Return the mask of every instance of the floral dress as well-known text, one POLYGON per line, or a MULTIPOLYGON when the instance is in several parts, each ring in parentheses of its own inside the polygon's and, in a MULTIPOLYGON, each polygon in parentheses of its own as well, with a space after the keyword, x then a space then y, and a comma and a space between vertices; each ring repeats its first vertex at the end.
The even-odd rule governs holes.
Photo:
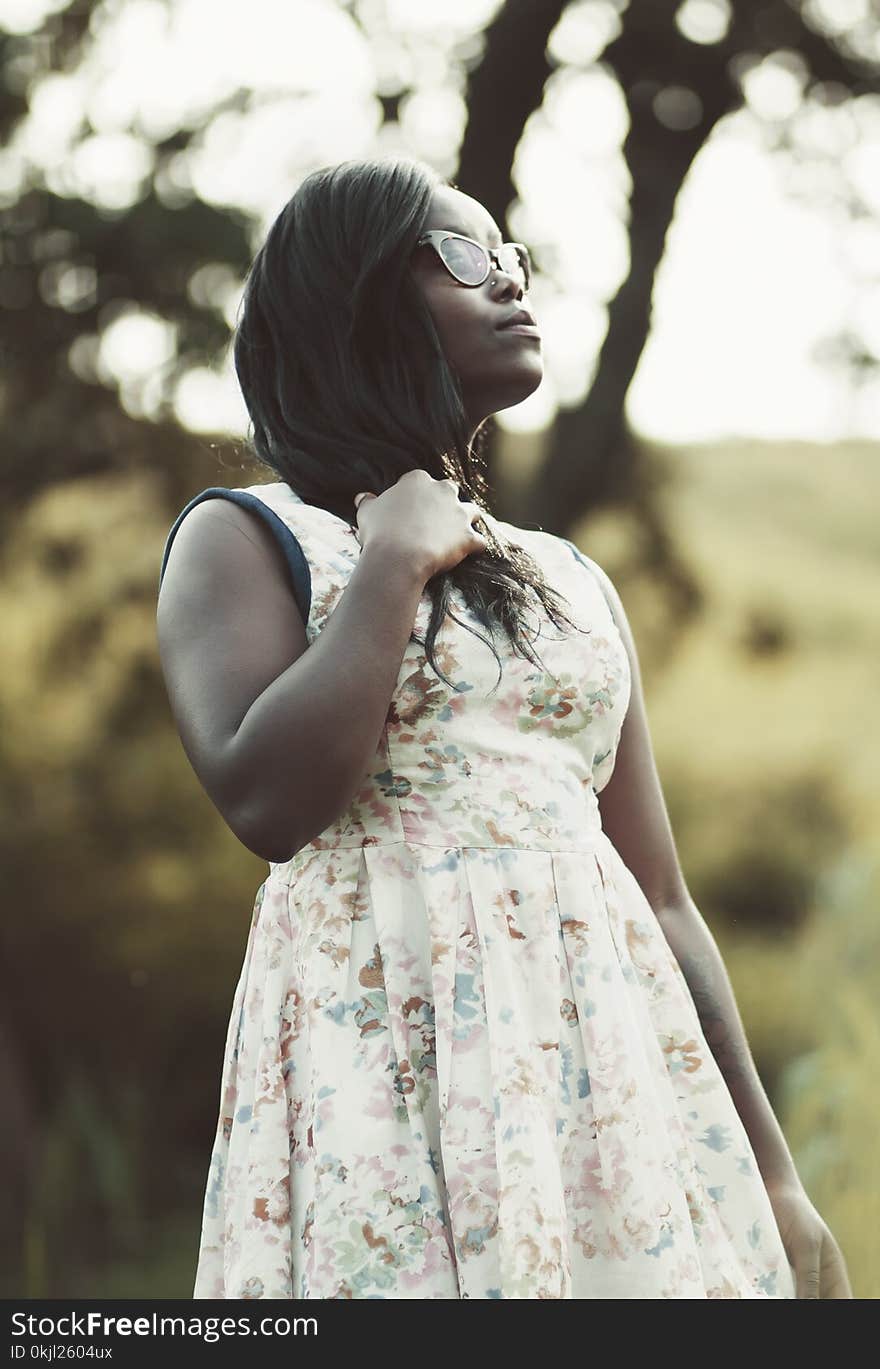
MULTIPOLYGON (((448 618, 437 639, 438 658, 451 688, 432 671, 417 641, 406 648, 381 738, 351 807, 288 861, 271 865, 256 899, 226 1042, 218 1123, 204 1206, 194 1298, 687 1298, 794 1297, 793 1278, 749 1140, 704 1037, 688 987, 643 891, 603 829, 597 797, 610 778, 631 688, 628 657, 592 562, 563 538, 493 520, 495 528, 532 554, 583 630, 557 629, 535 599, 533 631, 543 670, 514 653, 500 631, 494 635, 503 675, 487 643, 448 618)), ((350 524, 301 500, 282 482, 202 492, 178 517, 165 548, 191 505, 206 497, 231 497, 263 514, 284 548, 312 643, 333 612, 361 550, 350 524)), ((424 594, 413 627, 423 640, 432 605, 424 594)), ((454 590, 455 614, 485 633, 454 590)))

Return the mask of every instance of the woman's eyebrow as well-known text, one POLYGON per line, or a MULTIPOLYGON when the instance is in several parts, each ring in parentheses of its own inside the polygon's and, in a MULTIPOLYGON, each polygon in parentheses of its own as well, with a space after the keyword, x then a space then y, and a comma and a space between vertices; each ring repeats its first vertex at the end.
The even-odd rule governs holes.
POLYGON ((475 240, 483 242, 489 246, 501 246, 503 242, 503 238, 499 229, 494 224, 487 231, 487 236, 477 235, 475 240))
POLYGON ((497 227, 493 226, 488 232, 488 236, 484 238, 481 232, 476 232, 471 228, 457 227, 448 223, 442 231, 459 234, 479 243, 484 243, 488 246, 502 246, 503 238, 497 227))

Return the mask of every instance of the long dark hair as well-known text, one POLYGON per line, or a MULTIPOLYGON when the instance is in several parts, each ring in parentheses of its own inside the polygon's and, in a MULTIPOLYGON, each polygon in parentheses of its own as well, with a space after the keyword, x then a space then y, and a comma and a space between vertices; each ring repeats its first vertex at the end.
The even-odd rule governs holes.
MULTIPOLYGON (((488 495, 479 440, 471 445, 458 378, 446 360, 429 311, 410 274, 409 261, 426 220, 433 191, 441 181, 429 167, 410 159, 346 162, 308 175, 273 223, 247 278, 234 344, 235 367, 252 423, 252 443, 258 458, 308 504, 317 505, 356 526, 353 496, 363 489, 379 495, 408 471, 421 466, 436 478, 453 477, 460 485, 460 495, 488 511, 488 495)), ((483 521, 488 547, 428 581, 432 610, 423 646, 433 670, 449 684, 436 659, 433 645, 446 614, 473 632, 450 608, 450 589, 457 586, 470 610, 490 633, 485 639, 501 665, 492 637, 493 624, 500 624, 518 653, 543 668, 529 638, 525 616, 537 597, 555 624, 577 628, 565 611, 566 600, 545 582, 539 567, 523 548, 500 537, 483 521)))

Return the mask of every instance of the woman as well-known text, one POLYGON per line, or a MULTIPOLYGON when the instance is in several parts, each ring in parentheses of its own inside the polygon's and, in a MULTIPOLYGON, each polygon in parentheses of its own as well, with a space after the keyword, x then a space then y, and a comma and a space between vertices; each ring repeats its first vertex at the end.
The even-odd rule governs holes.
POLYGON ((601 568, 560 537, 503 523, 490 514, 477 451, 481 424, 534 391, 542 377, 541 340, 527 301, 529 254, 502 238, 487 210, 414 162, 347 163, 307 177, 273 225, 248 277, 234 354, 259 457, 278 479, 241 490, 208 489, 184 508, 167 538, 158 611, 159 647, 172 708, 189 761, 233 832, 271 867, 259 892, 229 1027, 220 1116, 205 1204, 195 1297, 319 1298, 851 1297, 842 1255, 803 1189, 752 1062, 718 950, 689 894, 678 862, 652 754, 635 647, 621 600, 601 568))

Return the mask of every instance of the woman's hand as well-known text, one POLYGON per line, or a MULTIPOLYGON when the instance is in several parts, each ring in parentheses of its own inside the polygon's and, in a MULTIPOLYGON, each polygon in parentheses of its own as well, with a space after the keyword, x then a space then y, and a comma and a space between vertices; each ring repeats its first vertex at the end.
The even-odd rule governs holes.
POLYGON ((797 1299, 849 1299, 853 1296, 843 1255, 833 1236, 802 1187, 789 1183, 775 1186, 768 1184, 767 1189, 782 1240, 795 1274, 797 1299))
POLYGON ((458 500, 458 483, 451 479, 435 479, 421 468, 406 473, 378 497, 371 493, 355 494, 359 540, 363 548, 378 545, 416 565, 426 581, 436 574, 452 569, 468 555, 486 548, 488 539, 473 527, 474 520, 482 516, 482 510, 475 502, 458 500))

